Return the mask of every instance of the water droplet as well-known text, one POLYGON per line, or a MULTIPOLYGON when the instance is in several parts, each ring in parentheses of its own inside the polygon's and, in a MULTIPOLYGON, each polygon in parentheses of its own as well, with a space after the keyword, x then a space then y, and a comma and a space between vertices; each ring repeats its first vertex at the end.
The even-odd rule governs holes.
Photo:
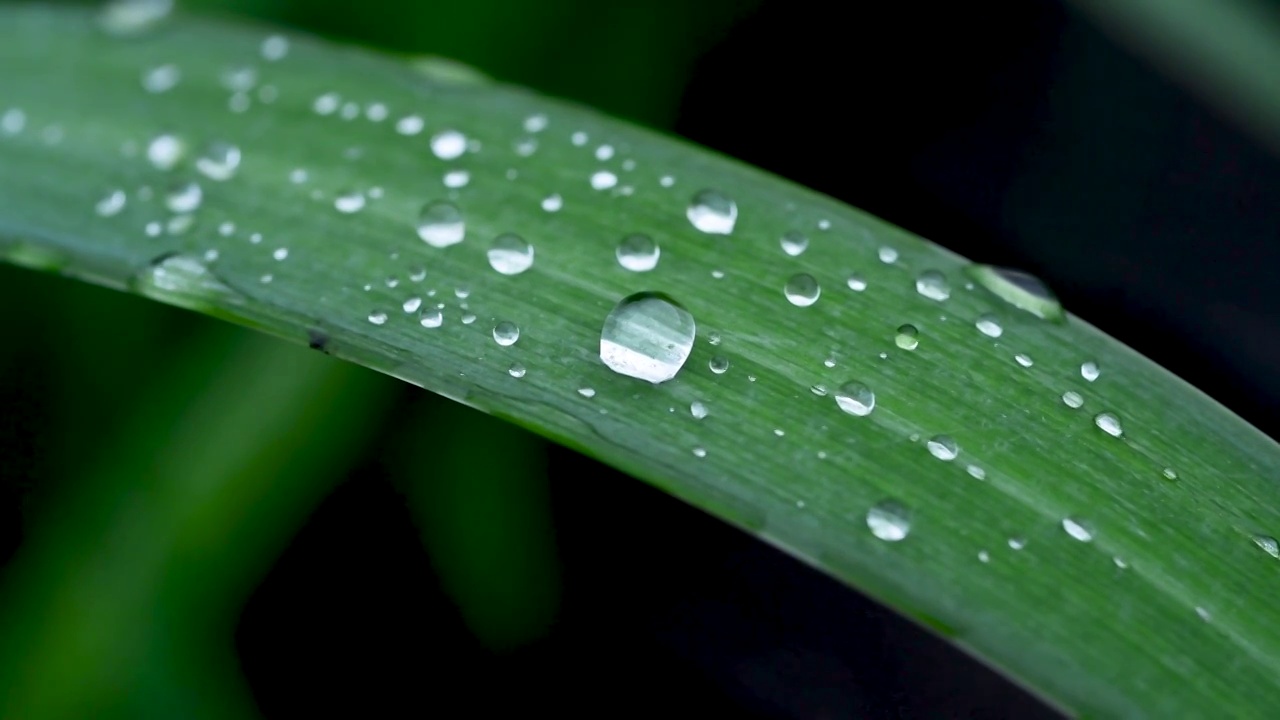
POLYGON ((1089 382, 1095 381, 1100 375, 1100 369, 1096 362, 1089 361, 1082 364, 1080 369, 1082 377, 1089 382))
POLYGON ((1120 421, 1114 414, 1107 412, 1097 414, 1094 419, 1096 426, 1112 437, 1120 437, 1123 433, 1122 427, 1120 421))
POLYGON ((793 230, 786 233, 780 238, 780 244, 785 254, 793 257, 801 255, 808 248, 809 242, 808 237, 801 233, 793 230))
POLYGON ((209 178, 218 181, 224 181, 230 179, 235 173, 241 162, 241 152, 237 146, 224 142, 214 142, 209 145, 195 163, 197 171, 209 178))
POLYGON ((1179 477, 1176 471, 1171 468, 1166 467, 1162 469, 1161 473, 1164 478, 1172 481, 1176 481, 1179 477))
POLYGON ((927 449, 934 457, 944 461, 951 461, 955 459, 958 454, 959 450, 958 446, 954 439, 947 435, 936 435, 927 442, 927 449))
POLYGON ((1062 520, 1061 524, 1064 531, 1071 537, 1076 540, 1083 542, 1090 542, 1093 538, 1093 530, 1085 521, 1076 518, 1068 517, 1062 520))
POLYGON ((596 391, 593 388, 584 386, 585 387, 580 387, 577 391, 580 395, 586 398, 592 398, 596 395, 596 391))
MULTIPOLYGON (((867 385, 856 381, 850 381, 841 385, 834 394, 835 401, 840 409, 846 413, 857 416, 868 416, 875 408, 875 394, 867 385)), ((826 391, 824 387, 822 392, 814 394, 826 395, 826 391)))
POLYGON ((966 469, 967 473, 972 477, 978 480, 986 480, 986 471, 982 468, 978 466, 970 464, 966 469))
POLYGON ((553 194, 548 196, 541 201, 541 208, 547 212, 558 212, 563 206, 563 198, 558 194, 553 194))
POLYGON ((901 541, 908 536, 911 526, 911 514, 908 508, 897 500, 887 499, 874 504, 868 511, 866 517, 866 522, 873 535, 878 539, 891 542, 901 541))
POLYGON ((447 171, 443 177, 443 183, 446 187, 454 189, 464 187, 470 182, 470 174, 467 170, 457 169, 447 171))
POLYGON ((405 136, 414 136, 419 134, 423 129, 425 124, 423 119, 419 116, 410 114, 401 118, 396 122, 395 129, 398 134, 405 136))
POLYGON ((260 47, 260 53, 263 58, 268 61, 273 62, 281 60, 288 54, 289 48, 289 41, 285 36, 278 35, 271 35, 264 39, 260 47))
POLYGON ((423 313, 420 319, 420 324, 426 328, 439 328, 443 323, 443 314, 440 309, 435 308, 427 310, 423 313))
POLYGON ((690 404, 690 414, 696 419, 702 419, 708 416, 708 410, 704 403, 697 401, 690 404))
POLYGON ((738 213, 736 204, 731 198, 716 190, 706 189, 694 194, 686 211, 687 218, 695 228, 707 234, 728 235, 734 230, 738 213))
POLYGON ((286 260, 289 254, 289 250, 286 248, 278 248, 273 251, 272 256, 274 260, 278 261, 282 261, 286 260))
POLYGON ((133 289, 141 294, 166 303, 190 309, 201 310, 216 305, 225 306, 228 300, 237 298, 234 292, 212 273, 200 257, 195 255, 176 254, 165 256, 145 268, 134 280, 133 289))
POLYGON ((367 320, 371 323, 380 326, 385 324, 388 319, 388 315, 384 312, 377 311, 369 313, 367 320))
POLYGON ((595 153, 596 159, 602 162, 610 159, 615 155, 615 150, 611 145, 605 144, 596 148, 595 153))
POLYGON ((1195 611, 1199 618, 1203 621, 1207 622, 1211 621, 1212 617, 1210 612, 1206 609, 1202 607, 1199 606, 1195 607, 1195 611))
POLYGON ((95 213, 101 217, 111 217, 117 215, 123 210, 127 203, 127 196, 123 190, 116 189, 109 192, 95 204, 95 213))
POLYGON ((1022 550, 1026 545, 1026 539, 1018 536, 1014 536, 1009 538, 1007 542, 1009 547, 1014 550, 1022 550))
POLYGON ((820 287, 816 279, 811 275, 804 273, 799 273, 794 275, 789 279, 784 287, 784 293, 788 301, 792 304, 799 307, 807 307, 812 305, 820 298, 820 287))
POLYGON ((909 324, 903 324, 897 330, 895 338, 895 344, 900 348, 907 350, 914 350, 918 345, 918 332, 917 328, 909 324))
POLYGON ((864 278, 857 274, 851 274, 846 281, 849 288, 855 291, 860 292, 864 291, 867 287, 867 283, 864 278))
POLYGON ((692 450, 692 452, 695 457, 702 458, 706 457, 707 453, 706 449, 700 446, 695 446, 692 450))
POLYGON ((312 107, 313 111, 320 115, 325 116, 332 114, 338 109, 341 103, 340 96, 332 92, 328 92, 317 97, 313 102, 312 107))
POLYGON ((600 355, 604 364, 617 373, 656 384, 673 379, 689 356, 696 334, 696 325, 692 315, 670 298, 659 293, 641 292, 624 298, 606 317, 601 334, 600 355))
POLYGON ((434 201, 426 203, 420 212, 416 229, 421 239, 435 248, 445 248, 461 242, 465 236, 465 223, 460 210, 453 204, 443 201, 434 201))
POLYGON ((949 299, 951 290, 949 283, 941 272, 934 270, 929 270, 922 273, 916 280, 916 288, 918 293, 927 298, 937 301, 943 301, 949 299))
POLYGON ((1280 543, 1274 537, 1258 534, 1252 536, 1253 542, 1260 548, 1268 554, 1275 558, 1280 559, 1280 543))
POLYGON ((460 320, 465 325, 469 325, 475 322, 476 316, 472 313, 468 313, 463 314, 460 320))
POLYGON ((544 114, 534 114, 526 117, 523 121, 522 126, 526 132, 535 133, 545 130, 548 125, 548 117, 544 114))
POLYGON ((185 151, 185 144, 175 135, 165 133, 157 136, 149 142, 147 150, 147 157, 150 163, 156 168, 163 171, 171 170, 181 159, 185 151))
POLYGON ((457 130, 447 129, 438 133, 431 138, 430 144, 433 154, 441 160, 453 160, 465 153, 467 149, 467 139, 465 135, 457 130))
POLYGON ((509 366, 508 373, 514 378, 523 378, 526 374, 526 369, 521 363, 514 363, 509 366))
POLYGON ((237 66, 228 68, 221 73, 220 80, 224 88, 234 92, 244 93, 253 89, 258 82, 257 70, 250 66, 237 66))
POLYGON ((662 187, 667 188, 671 187, 675 184, 675 180, 674 176, 668 175, 664 175, 659 179, 659 183, 662 187))
POLYGON ((513 233, 505 233, 495 238, 487 252, 488 261, 492 268, 499 273, 508 276, 518 275, 529 269, 534 264, 534 247, 520 236, 513 233))
POLYGON ((365 115, 368 120, 376 123, 384 121, 389 116, 389 111, 386 105, 380 102, 374 102, 367 106, 365 110, 365 115))
POLYGON ((21 109, 15 108, 11 108, 0 116, 0 131, 7 135, 15 135, 23 131, 26 124, 26 115, 21 109))
POLYGON ((1068 391, 1063 393, 1062 398, 1063 403, 1069 407, 1074 409, 1082 406, 1084 401, 1082 396, 1078 393, 1074 391, 1068 391))
POLYGON ((982 334, 992 338, 999 338, 1003 333, 1003 329, 997 317, 991 313, 985 313, 978 318, 975 324, 977 328, 982 334))
POLYGON ((601 170, 592 174, 590 178, 590 183, 593 189, 600 190, 608 189, 614 187, 618 181, 617 176, 612 172, 601 170))
POLYGON ((356 213, 364 208, 366 204, 366 199, 363 193, 354 190, 342 193, 335 197, 334 202, 334 207, 340 212, 346 214, 356 213))
POLYGON ((1113 559, 1114 564, 1120 569, 1126 569, 1129 567, 1127 562, 1122 558, 1118 556, 1114 556, 1113 559))
POLYGON ((981 550, 977 556, 979 561, 983 563, 988 563, 990 559, 989 553, 985 550, 981 550))
POLYGON ((172 187, 165 196, 165 206, 174 213, 191 213, 200 207, 203 197, 202 189, 198 183, 192 182, 183 182, 172 187))
POLYGON ((422 303, 421 297, 414 296, 405 300, 402 305, 402 309, 407 313, 412 313, 418 311, 422 303))
POLYGON ((136 36, 152 30, 169 17, 174 7, 174 0, 113 0, 105 5, 98 16, 99 25, 106 33, 120 37, 136 36))
POLYGON ((141 82, 144 89, 150 93, 164 93, 176 87, 181 78, 181 72, 177 65, 171 64, 164 64, 151 69, 144 72, 141 82))
POLYGON ((716 355, 711 358, 708 363, 709 368, 713 373, 718 375, 723 374, 729 369, 730 363, 728 359, 720 355, 716 355))
POLYGON ((971 265, 964 271, 979 284, 1009 304, 1043 319, 1054 321, 1061 321, 1065 319, 1064 311, 1058 300, 1042 281, 1027 273, 1016 270, 985 265, 971 265))
POLYGON ((492 332, 494 340, 499 345, 504 347, 512 345, 520 338, 520 330, 516 324, 508 321, 501 321, 494 327, 492 332))
POLYGON ((878 251, 878 256, 881 261, 886 264, 891 264, 896 262, 899 257, 898 251, 894 248, 887 246, 881 246, 878 251))
POLYGON ((660 249, 657 243, 650 236, 643 234, 632 234, 623 238, 619 243, 616 249, 616 257, 618 262, 624 269, 636 272, 645 272, 654 269, 659 261, 660 249))
POLYGON ((1019 353, 1020 354, 1015 355, 1015 360, 1020 366, 1025 367, 1030 367, 1033 365, 1033 361, 1028 355, 1019 353))

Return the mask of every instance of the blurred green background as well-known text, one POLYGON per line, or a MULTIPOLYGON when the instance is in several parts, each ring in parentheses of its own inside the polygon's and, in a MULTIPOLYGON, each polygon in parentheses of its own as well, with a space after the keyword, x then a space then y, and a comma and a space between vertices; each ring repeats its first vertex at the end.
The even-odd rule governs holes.
MULTIPOLYGON (((279 717, 320 712, 378 716, 451 711, 700 712, 729 717, 1052 717, 1053 713, 966 657, 885 610, 711 519, 614 472, 422 391, 312 352, 144 300, 0 265, 0 308, 7 326, 0 355, 0 707, 4 718, 149 717, 279 717)), ((972 7, 939 2, 853 3, 837 11, 820 2, 485 0, 457 3, 398 0, 182 0, 182 10, 255 20, 406 54, 449 56, 487 73, 709 145, 869 210, 978 260, 1027 268, 1051 281, 1070 308, 1199 385, 1275 436, 1279 314, 1280 168, 1273 156, 1053 0, 1005 0, 972 7)))

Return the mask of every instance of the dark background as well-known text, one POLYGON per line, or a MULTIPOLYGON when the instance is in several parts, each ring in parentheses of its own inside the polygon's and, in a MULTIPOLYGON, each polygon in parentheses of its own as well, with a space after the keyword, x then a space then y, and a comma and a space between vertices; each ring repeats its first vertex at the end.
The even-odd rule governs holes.
MULTIPOLYGON (((1280 247, 1280 162, 1208 108, 1056 1, 1010 0, 964 4, 919 1, 850 3, 840 14, 817 1, 597 3, 572 1, 443 3, 369 2, 208 1, 190 6, 270 21, 386 49, 457 57, 504 81, 524 84, 692 139, 869 211, 980 262, 1019 267, 1044 278, 1071 311, 1134 347, 1276 437, 1280 247)), ((746 718, 1034 718, 1054 715, 1006 681, 893 614, 754 540, 656 491, 561 448, 534 446, 531 476, 547 499, 557 567, 550 614, 500 641, 473 624, 439 576, 440 547, 423 549, 423 522, 406 499, 406 483, 448 486, 456 471, 429 467, 407 479, 401 465, 387 460, 406 439, 393 431, 425 413, 444 416, 464 412, 407 386, 368 450, 303 527, 248 600, 235 633, 235 651, 264 717, 339 711, 370 717, 498 712, 683 713, 746 718)), ((99 302, 102 291, 0 266, 0 294, 29 300, 2 305, 22 351, 0 356, 0 469, 3 473, 2 557, 17 552, 45 486, 66 487, 74 478, 50 458, 86 420, 46 399, 65 381, 49 356, 90 342, 62 337, 30 318, 30 308, 61 301, 99 302)), ((122 297, 119 312, 178 334, 210 332, 205 321, 122 297)), ((126 389, 150 370, 108 354, 91 372, 126 389)), ((474 418, 477 436, 508 431, 474 418)))

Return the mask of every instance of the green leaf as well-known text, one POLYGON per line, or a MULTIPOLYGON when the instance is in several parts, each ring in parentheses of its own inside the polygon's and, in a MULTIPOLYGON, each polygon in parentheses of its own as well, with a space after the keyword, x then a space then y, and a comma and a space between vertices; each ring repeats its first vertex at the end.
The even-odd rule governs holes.
MULTIPOLYGON (((1261 717, 1280 703, 1280 561, 1263 537, 1280 532, 1276 496, 1277 445, 1218 404, 1044 298, 1019 294, 1000 274, 971 270, 963 258, 828 198, 698 148, 515 88, 422 75, 411 63, 290 35, 283 58, 267 32, 172 16, 129 38, 105 32, 86 11, 33 7, 0 9, 0 254, 13 262, 60 272, 227 318, 391 374, 580 449, 719 516, 891 605, 1007 672, 1072 714, 1084 716, 1261 717), (599 358, 604 319, 621 299, 642 292, 671 298, 693 315, 698 333, 689 357, 675 379, 655 385, 613 372, 599 358), (449 203, 465 221, 465 240, 443 248, 422 241, 415 226, 428 203, 449 203), (711 234, 694 228, 687 209, 707 189, 733 200, 737 215, 731 233, 711 234), (486 251, 505 233, 515 233, 535 248, 532 267, 512 276, 493 270, 486 251), (644 233, 662 249, 655 269, 629 272, 615 258, 620 241, 644 233), (166 171, 147 157, 153 141, 168 133, 187 151, 166 171), (433 152, 431 138, 453 130, 466 137, 467 153, 433 152), (519 340, 495 343, 492 330, 502 321, 519 326, 519 340), (233 144, 242 158, 231 178, 215 161, 225 156, 233 144), (177 83, 156 82, 147 72, 172 64, 177 83), (788 232, 805 236, 803 253, 783 252, 788 232), (909 529, 884 513, 897 507, 909 529)), ((797 137, 796 152, 822 152, 797 137)))

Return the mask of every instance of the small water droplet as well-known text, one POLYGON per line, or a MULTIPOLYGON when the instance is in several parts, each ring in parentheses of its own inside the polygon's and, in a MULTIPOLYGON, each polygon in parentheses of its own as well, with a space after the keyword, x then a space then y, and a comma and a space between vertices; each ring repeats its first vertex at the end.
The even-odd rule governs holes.
POLYGON ((505 233, 495 238, 487 252, 487 256, 490 266, 498 273, 509 276, 517 275, 529 269, 534 264, 534 247, 520 236, 513 233, 505 233))
POLYGON ((1016 536, 1009 538, 1009 546, 1015 550, 1020 550, 1027 546, 1027 538, 1016 536))
POLYGON ((284 59, 288 53, 289 49, 289 42, 287 38, 281 35, 275 34, 269 36, 262 41, 260 48, 260 53, 263 58, 270 62, 274 62, 284 59))
POLYGON ((439 328, 443 323, 443 314, 439 308, 432 308, 424 312, 420 319, 420 324, 426 328, 439 328))
POLYGON ((426 124, 423 119, 417 115, 411 114, 401 118, 396 122, 395 129, 398 134, 405 136, 414 136, 420 134, 426 124))
POLYGON ((866 522, 873 535, 880 540, 891 542, 901 541, 908 536, 911 526, 911 514, 908 508, 897 500, 887 499, 877 503, 870 508, 866 515, 866 522))
POLYGON ((989 563, 990 557, 989 553, 985 550, 983 550, 978 552, 977 556, 979 561, 983 563, 989 563))
POLYGON ((687 218, 695 228, 707 234, 724 235, 731 234, 735 226, 738 213, 736 203, 726 195, 716 190, 706 189, 700 191, 693 196, 686 210, 687 218))
POLYGON ((1089 361, 1082 364, 1080 369, 1082 377, 1089 382, 1095 381, 1100 375, 1100 369, 1096 362, 1092 361, 1089 361))
POLYGON ((454 205, 445 201, 433 201, 425 204, 420 212, 416 229, 421 239, 435 248, 445 248, 461 242, 465 236, 465 224, 461 211, 454 205))
POLYGON ((991 313, 985 313, 978 318, 975 324, 977 328, 982 334, 992 338, 999 338, 1003 333, 1003 328, 1000 323, 998 317, 991 313))
POLYGON ((339 95, 333 92, 328 92, 319 96, 313 101, 312 108, 315 113, 324 116, 330 115, 338 110, 341 103, 341 99, 339 95))
POLYGON ((694 401, 690 406, 690 414, 696 419, 702 419, 708 416, 708 411, 706 405, 699 401, 694 401))
POLYGON ((859 292, 865 291, 867 287, 867 283, 864 278, 857 274, 851 274, 847 280, 848 287, 853 290, 859 292))
POLYGON ((165 64, 150 69, 143 73, 141 82, 143 87, 147 92, 157 94, 166 92, 176 87, 181 78, 181 72, 178 66, 171 64, 165 64))
POLYGON ((927 449, 934 457, 944 461, 950 461, 955 459, 959 452, 959 448, 954 439, 947 435, 936 435, 927 442, 927 449))
POLYGON ((165 171, 172 169, 181 159, 185 151, 185 145, 177 136, 166 133, 155 137, 149 142, 147 150, 147 157, 149 161, 155 168, 165 171))
POLYGON ((657 384, 674 378, 689 357, 697 330, 692 315, 672 299, 660 293, 640 292, 623 298, 605 319, 600 335, 600 358, 609 369, 619 374, 657 384))
POLYGON ((1122 427, 1119 418, 1110 412, 1104 412, 1097 415, 1094 419, 1096 426, 1112 437, 1120 437, 1123 433, 1122 427))
POLYGON ((506 347, 515 344, 520 336, 520 330, 516 324, 508 321, 501 321, 494 327, 492 332, 494 340, 498 345, 506 347))
MULTIPOLYGON (((826 396, 828 393, 828 388, 822 383, 811 385, 810 389, 813 394, 822 397, 826 396)), ((752 378, 749 375, 749 380, 752 378)))
POLYGON ((611 145, 605 144, 596 148, 595 153, 596 159, 602 162, 610 159, 615 155, 615 150, 611 145))
POLYGON ((120 37, 138 36, 151 30, 159 25, 171 15, 174 5, 174 0, 113 0, 105 4, 98 17, 99 26, 108 34, 120 37))
POLYGON ((709 368, 713 373, 718 375, 723 374, 729 369, 730 363, 728 359, 720 355, 716 355, 711 358, 708 363, 709 368))
POLYGON ((364 208, 366 204, 366 199, 363 193, 353 190, 344 192, 336 196, 333 203, 335 208, 341 213, 348 214, 356 213, 364 208))
POLYGON ((541 208, 547 212, 557 212, 563 208, 563 198, 558 194, 552 194, 541 200, 541 208))
POLYGON ((972 477, 978 480, 986 480, 986 471, 982 468, 978 466, 970 464, 966 469, 967 473, 972 477))
POLYGON ((636 272, 646 272, 654 269, 659 261, 660 249, 657 243, 650 236, 643 234, 631 234, 623 238, 619 243, 616 249, 616 257, 618 262, 624 269, 636 272))
POLYGON ((896 262, 899 257, 898 251, 894 248, 887 246, 881 246, 878 251, 878 257, 880 261, 886 264, 891 264, 896 262))
POLYGON ((611 188, 617 185, 618 179, 614 173, 605 170, 601 170, 592 174, 590 178, 591 187, 596 190, 603 190, 611 188))
POLYGON ((477 318, 474 314, 469 312, 463 314, 460 320, 461 320, 462 324, 467 325, 473 324, 477 318))
POLYGON ((470 175, 469 171, 461 169, 455 169, 446 172, 443 178, 443 183, 446 187, 454 189, 464 187, 470 182, 470 175))
POLYGON ((1025 367, 1031 367, 1033 364, 1033 360, 1029 356, 1025 354, 1020 353, 1015 356, 1015 360, 1020 366, 1025 367))
POLYGON ((414 296, 405 300, 402 305, 404 312, 409 313, 416 312, 421 307, 422 301, 420 297, 414 296))
POLYGON ((388 319, 388 315, 384 312, 376 311, 370 313, 367 318, 370 323, 380 326, 385 324, 388 319))
POLYGON ((784 287, 784 294, 790 303, 799 307, 807 307, 813 305, 820 298, 820 287, 816 279, 811 275, 804 273, 798 273, 790 277, 784 287))
MULTIPOLYGON (((868 416, 875 408, 875 394, 867 385, 856 381, 850 381, 841 385, 834 394, 835 401, 840 409, 846 413, 857 416, 868 416)), ((820 394, 825 394, 825 390, 820 394)))
POLYGON ((918 332, 917 328, 910 324, 904 324, 898 327, 895 338, 895 344, 900 348, 907 350, 913 350, 917 348, 918 344, 918 332))
POLYGON ((1059 301, 1042 281, 1027 273, 1016 270, 985 265, 972 265, 964 269, 966 273, 980 285, 1007 303, 1043 319, 1054 321, 1061 321, 1065 319, 1064 311, 1059 301))
POLYGON ((1076 540, 1083 542, 1090 542, 1094 536, 1093 530, 1086 521, 1077 518, 1067 517, 1062 520, 1061 524, 1064 531, 1071 537, 1076 540))
POLYGON ((580 387, 577 391, 580 395, 586 398, 592 398, 596 395, 596 391, 592 387, 583 386, 585 387, 580 387))
POLYGON ((1062 398, 1063 403, 1069 407, 1074 409, 1082 406, 1084 401, 1082 396, 1078 393, 1074 391, 1068 391, 1063 393, 1062 398))
POLYGON ((229 143, 218 141, 210 144, 195 162, 196 169, 205 176, 216 181, 224 181, 230 179, 235 173, 241 162, 241 153, 238 147, 229 143))
POLYGON ((526 132, 537 133, 545 130, 548 125, 548 117, 544 114, 533 114, 526 117, 523 121, 522 126, 526 132))
POLYGON ((165 196, 165 206, 174 213, 192 213, 200 207, 203 197, 203 191, 199 184, 194 182, 183 182, 172 187, 165 196))
POLYGON ((116 189, 109 192, 95 204, 95 213, 101 217, 112 217, 120 213, 125 207, 127 203, 127 197, 124 190, 116 189))
POLYGON ((447 129, 438 133, 431 138, 430 144, 433 154, 441 160, 453 160, 465 153, 467 149, 467 139, 465 135, 457 130, 447 129))
POLYGON ((281 247, 283 248, 278 248, 273 251, 272 254, 273 259, 277 261, 283 261, 287 259, 289 255, 289 249, 281 247))
POLYGON ((514 363, 509 366, 508 373, 514 378, 523 378, 526 374, 526 369, 521 363, 514 363))
POLYGON ((672 187, 675 183, 675 178, 670 175, 664 175, 659 179, 659 183, 662 187, 667 188, 672 187))
POLYGON ((1129 566, 1127 562, 1122 558, 1118 556, 1114 556, 1113 559, 1114 564, 1120 569, 1127 569, 1129 566))
POLYGON ((1258 534, 1251 536, 1254 543, 1265 552, 1275 558, 1280 559, 1280 543, 1274 537, 1258 534))
POLYGON ((944 301, 950 297, 951 289, 949 283, 941 272, 934 270, 929 270, 922 273, 916 280, 916 288, 918 293, 927 298, 937 301, 944 301))
POLYGON ((26 124, 26 115, 21 109, 15 108, 10 108, 0 115, 0 131, 7 135, 15 135, 23 131, 26 124))
POLYGON ((809 245, 809 238, 802 233, 793 230, 782 235, 780 239, 780 245, 786 255, 794 257, 798 256, 805 252, 809 245))

